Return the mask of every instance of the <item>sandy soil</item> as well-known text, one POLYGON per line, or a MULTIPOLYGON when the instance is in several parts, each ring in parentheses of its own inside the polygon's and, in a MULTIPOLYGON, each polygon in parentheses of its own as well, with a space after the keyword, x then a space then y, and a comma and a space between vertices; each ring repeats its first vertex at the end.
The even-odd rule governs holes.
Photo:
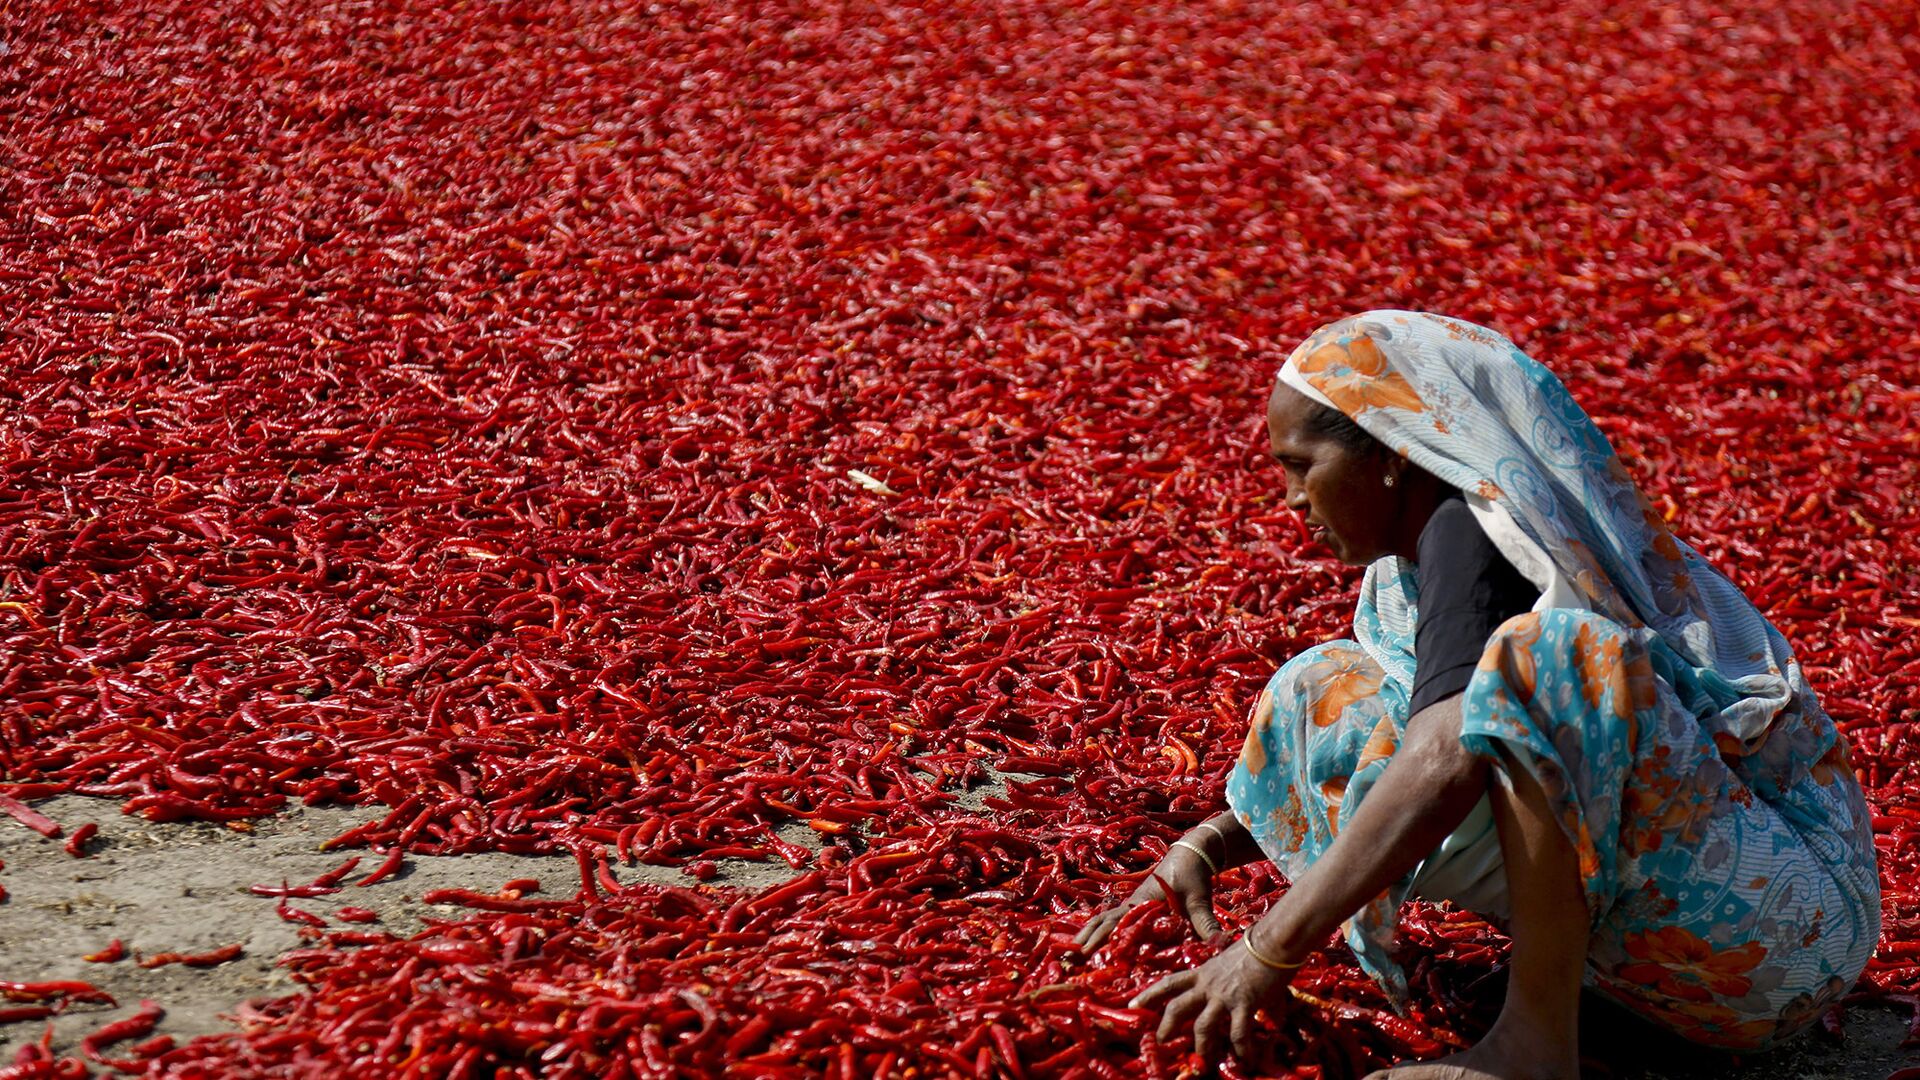
MULTIPOLYGON (((67 796, 37 806, 70 829, 91 820, 101 827, 85 858, 72 858, 55 842, 0 817, 0 878, 13 897, 0 906, 0 980, 82 979, 105 989, 122 1003, 117 1009, 82 1005, 55 1022, 56 1046, 69 1048, 98 1025, 134 1012, 142 998, 153 998, 168 1010, 159 1030, 181 1040, 226 1028, 224 1015, 249 998, 281 996, 299 989, 273 962, 281 953, 302 946, 295 927, 276 916, 275 902, 246 892, 251 883, 303 882, 338 864, 345 854, 319 852, 319 843, 366 819, 371 810, 296 807, 243 831, 206 824, 154 824, 121 815, 115 802, 67 796), (201 951, 239 941, 244 957, 212 969, 138 968, 132 957, 111 965, 81 959, 116 937, 134 954, 201 951)), ((1817 1035, 1772 1054, 1735 1060, 1677 1045, 1616 1016, 1591 1014, 1584 1045, 1610 1051, 1613 1076, 1625 1080, 1879 1080, 1897 1068, 1920 1064, 1920 1051, 1900 1049, 1906 1019, 1881 1008, 1855 1008, 1849 1015, 1843 1045, 1817 1035)), ((465 909, 428 906, 417 897, 444 886, 492 890, 513 877, 538 878, 551 894, 572 895, 577 871, 568 857, 491 855, 409 858, 399 875, 375 886, 291 904, 324 916, 349 903, 380 913, 379 927, 403 934, 421 929, 423 917, 458 918, 465 909)), ((760 887, 792 876, 787 864, 724 860, 714 884, 760 887)), ((619 880, 690 884, 691 879, 668 867, 614 867, 619 880)), ((0 1024, 0 1061, 11 1060, 13 1046, 40 1037, 41 1023, 0 1024)), ((781 835, 815 847, 813 834, 801 827, 781 835)), ((991 787, 968 792, 961 804, 975 808, 991 787)))

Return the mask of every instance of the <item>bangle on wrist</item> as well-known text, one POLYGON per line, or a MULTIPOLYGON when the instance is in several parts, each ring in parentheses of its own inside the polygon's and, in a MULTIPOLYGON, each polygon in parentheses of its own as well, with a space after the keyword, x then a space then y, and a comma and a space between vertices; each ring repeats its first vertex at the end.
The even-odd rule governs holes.
POLYGON ((1245 949, 1259 962, 1270 969, 1285 971, 1296 969, 1304 965, 1305 961, 1289 963, 1274 960, 1263 954, 1255 947, 1251 940, 1251 930, 1243 934, 1240 940, 1245 949))
POLYGON ((1197 826, 1198 829, 1203 829, 1213 834, 1222 843, 1223 854, 1227 851, 1229 846, 1226 838, 1223 832, 1209 820, 1200 822, 1197 826))
POLYGON ((1174 841, 1171 846, 1185 849, 1192 852, 1198 856, 1208 868, 1210 873, 1218 873, 1218 867, 1214 859, 1204 851, 1201 847, 1182 838, 1174 841))

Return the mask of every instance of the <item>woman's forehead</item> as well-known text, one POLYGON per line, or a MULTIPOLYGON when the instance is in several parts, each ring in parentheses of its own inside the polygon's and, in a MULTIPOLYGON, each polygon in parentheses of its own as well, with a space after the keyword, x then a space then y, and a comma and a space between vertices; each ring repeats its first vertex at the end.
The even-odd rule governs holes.
POLYGON ((1311 400, 1286 383, 1277 380, 1268 398, 1267 414, 1270 443, 1276 453, 1289 449, 1303 449, 1313 440, 1304 425, 1315 405, 1311 400))

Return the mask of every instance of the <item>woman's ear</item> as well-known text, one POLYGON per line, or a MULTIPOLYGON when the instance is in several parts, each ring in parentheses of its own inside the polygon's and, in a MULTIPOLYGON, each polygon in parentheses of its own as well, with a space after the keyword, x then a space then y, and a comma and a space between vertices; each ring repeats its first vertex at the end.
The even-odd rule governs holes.
POLYGON ((1395 487, 1404 483, 1407 479, 1406 474, 1407 460, 1392 452, 1384 452, 1381 456, 1381 467, 1384 484, 1388 487, 1395 487))

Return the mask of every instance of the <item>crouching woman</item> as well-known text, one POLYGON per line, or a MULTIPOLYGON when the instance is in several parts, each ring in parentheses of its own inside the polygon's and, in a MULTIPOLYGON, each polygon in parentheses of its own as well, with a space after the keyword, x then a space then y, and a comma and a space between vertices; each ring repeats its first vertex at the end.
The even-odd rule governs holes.
MULTIPOLYGON (((1326 325, 1291 354, 1267 403, 1270 450, 1285 471, 1288 503, 1344 562, 1366 566, 1350 640, 1327 641, 1284 664, 1261 693, 1223 811, 1176 842, 1157 870, 1203 935, 1215 931, 1209 884, 1214 871, 1264 856, 1292 883, 1269 912, 1211 961, 1153 985, 1135 1003, 1163 1007, 1162 1037, 1190 1024, 1202 1053, 1253 1052, 1254 1010, 1277 1002, 1293 972, 1336 928, 1392 1002, 1406 1001, 1406 978, 1389 954, 1399 906, 1410 897, 1452 901, 1506 926, 1513 941, 1508 997, 1492 1030, 1466 1053, 1390 1070, 1395 1080, 1465 1080, 1578 1077, 1577 1014, 1583 983, 1688 1040, 1735 1050, 1764 1047, 1806 1028, 1857 979, 1879 936, 1879 892, 1868 810, 1841 740, 1781 635, 1732 584, 1674 535, 1636 487, 1602 434, 1549 371, 1488 328, 1431 314, 1383 309, 1326 325)), ((1097 948, 1126 908, 1162 898, 1152 877, 1123 904, 1092 919, 1081 944, 1097 948)))

